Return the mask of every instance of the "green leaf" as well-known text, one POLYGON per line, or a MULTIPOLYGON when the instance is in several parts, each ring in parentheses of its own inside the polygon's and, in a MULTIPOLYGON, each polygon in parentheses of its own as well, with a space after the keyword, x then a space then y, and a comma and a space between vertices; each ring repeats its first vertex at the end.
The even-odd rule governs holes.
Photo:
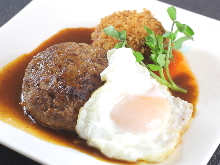
POLYGON ((181 22, 175 21, 176 26, 179 31, 183 33, 186 29, 187 27, 187 25, 183 24, 179 23, 181 22))
POLYGON ((185 35, 188 36, 193 36, 194 34, 194 32, 189 26, 185 25, 187 26, 184 32, 185 35))
POLYGON ((146 36, 145 40, 151 44, 152 45, 156 45, 157 43, 157 42, 156 38, 154 34, 153 34, 146 36))
POLYGON ((109 27, 108 27, 103 30, 105 34, 106 34, 110 36, 119 40, 120 41, 122 42, 116 44, 114 48, 118 49, 117 48, 125 47, 127 43, 126 38, 126 32, 127 31, 123 30, 120 32, 116 30, 115 29, 111 24, 109 27))
POLYGON ((150 57, 152 61, 156 63, 157 61, 157 55, 153 54, 151 54, 150 57))
POLYGON ((148 36, 146 36, 145 40, 150 42, 155 45, 156 45, 156 37, 154 31, 153 31, 144 25, 144 27, 146 30, 148 34, 148 36))
POLYGON ((162 35, 164 38, 171 39, 173 41, 176 39, 177 35, 177 33, 180 31, 178 30, 177 29, 174 33, 168 32, 167 32, 162 35))
POLYGON ((156 54, 155 55, 157 54, 157 51, 155 50, 151 50, 152 54, 156 54))
POLYGON ((126 39, 126 31, 125 30, 121 30, 123 31, 119 32, 119 40, 121 41, 125 41, 126 39))
POLYGON ((158 48, 159 49, 158 54, 159 54, 163 53, 164 49, 163 44, 163 40, 164 38, 160 35, 159 35, 155 38, 157 38, 157 42, 158 48))
POLYGON ((155 45, 150 42, 145 42, 145 44, 147 44, 151 49, 155 49, 155 45))
POLYGON ((123 43, 121 42, 120 42, 116 44, 114 48, 119 49, 117 48, 122 48, 123 47, 123 43))
POLYGON ((169 35, 170 37, 171 32, 168 31, 166 32, 162 35, 162 37, 167 38, 169 35))
POLYGON ((157 62, 162 68, 165 64, 165 60, 166 56, 165 54, 161 54, 157 56, 157 62))
POLYGON ((179 23, 181 22, 176 21, 175 23, 178 29, 181 33, 183 33, 191 39, 193 40, 193 37, 192 37, 194 34, 194 32, 188 25, 184 24, 179 23))
POLYGON ((119 39, 119 34, 117 30, 115 30, 115 28, 111 25, 103 30, 105 34, 106 34, 117 39, 119 39))
POLYGON ((154 64, 148 64, 147 66, 153 71, 157 71, 161 69, 162 69, 162 67, 154 64))
POLYGON ((175 7, 172 6, 168 8, 167 11, 167 12, 169 16, 173 21, 176 20, 176 11, 175 7))
POLYGON ((175 49, 180 49, 182 47, 182 43, 185 41, 189 40, 190 38, 187 36, 183 36, 185 37, 182 37, 176 40, 173 44, 174 44, 173 47, 175 49))
POLYGON ((106 28, 103 30, 105 34, 106 34, 112 37, 117 39, 122 42, 124 42, 126 39, 126 31, 124 30, 121 32, 120 32, 116 30, 115 29, 111 24, 110 26, 106 28))
POLYGON ((154 37, 148 36, 145 38, 145 40, 153 45, 157 45, 155 44, 157 43, 155 37, 153 36, 154 37))
POLYGON ((144 59, 143 55, 139 52, 137 51, 133 51, 133 55, 135 56, 137 62, 139 62, 143 60, 144 59))
POLYGON ((148 36, 146 36, 145 40, 148 41, 144 43, 147 44, 153 51, 155 49, 157 44, 157 40, 154 32, 145 26, 144 27, 146 30, 148 34, 148 36))
POLYGON ((149 35, 155 33, 145 25, 144 26, 144 27, 146 31, 148 34, 149 35))

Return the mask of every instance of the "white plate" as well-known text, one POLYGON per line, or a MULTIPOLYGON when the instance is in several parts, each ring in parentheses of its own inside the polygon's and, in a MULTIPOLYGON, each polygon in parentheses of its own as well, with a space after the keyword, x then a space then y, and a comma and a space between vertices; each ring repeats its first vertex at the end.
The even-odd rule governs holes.
MULTIPOLYGON (((191 26, 195 32, 195 42, 189 42, 183 47, 188 48, 184 53, 186 55, 192 69, 198 79, 200 91, 199 100, 197 107, 197 114, 190 127, 184 135, 182 144, 163 162, 157 165, 167 165, 174 164, 183 165, 194 164, 205 165, 208 161, 220 142, 220 109, 220 90, 219 86, 220 78, 220 55, 219 50, 220 22, 188 11, 177 8, 177 12, 178 20, 191 26)), ((18 14, 0 29, 0 68, 22 54, 30 52, 45 40, 62 29, 72 27, 95 27, 101 18, 114 12, 114 11, 126 9, 131 10, 135 9, 140 10, 144 7, 151 10, 154 15, 162 22, 166 29, 169 29, 171 23, 167 15, 166 10, 170 5, 165 4, 157 1, 149 0, 122 1, 116 0, 106 1, 106 2, 95 0, 90 1, 84 0, 77 1, 69 0, 62 0, 58 1, 52 0, 34 0, 18 14)), ((0 142, 4 145, 40 163, 57 165, 64 164, 68 165, 79 164, 110 164, 105 162, 100 161, 95 158, 79 152, 73 149, 56 145, 46 142, 2 122, 0 122, 0 142)))

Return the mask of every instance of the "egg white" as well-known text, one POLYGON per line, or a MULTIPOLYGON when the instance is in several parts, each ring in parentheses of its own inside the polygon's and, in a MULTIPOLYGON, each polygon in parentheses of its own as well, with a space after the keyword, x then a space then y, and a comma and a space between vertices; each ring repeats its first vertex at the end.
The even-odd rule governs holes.
POLYGON ((147 69, 141 66, 136 60, 132 53, 132 50, 128 48, 122 48, 118 49, 115 49, 108 51, 107 56, 109 61, 109 65, 101 74, 101 79, 106 82, 105 84, 94 92, 91 97, 80 110, 76 127, 76 130, 79 136, 87 141, 88 145, 98 148, 102 153, 111 158, 129 161, 143 160, 149 162, 158 162, 162 161, 171 153, 172 153, 181 140, 181 136, 183 132, 188 125, 192 114, 193 108, 191 104, 178 98, 173 97, 168 90, 167 87, 159 83, 153 78, 150 75, 147 69), (170 106, 170 113, 168 121, 161 130, 148 134, 136 134, 129 132, 118 131, 111 119, 110 113, 119 98, 126 94, 140 94, 143 90, 148 89, 152 86, 152 84, 156 85, 162 92, 166 98, 170 106))

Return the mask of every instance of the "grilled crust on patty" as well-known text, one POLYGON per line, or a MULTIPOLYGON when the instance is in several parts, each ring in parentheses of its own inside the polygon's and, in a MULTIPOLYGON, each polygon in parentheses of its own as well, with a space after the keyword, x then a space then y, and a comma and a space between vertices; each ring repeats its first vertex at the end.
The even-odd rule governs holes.
POLYGON ((79 110, 90 97, 93 92, 103 84, 100 78, 100 73, 107 67, 106 50, 98 47, 81 43, 67 42, 69 43, 63 43, 52 46, 35 56, 33 58, 26 69, 22 87, 22 99, 21 104, 25 110, 34 120, 42 125, 55 129, 61 129, 71 131, 75 131, 75 127, 77 120, 79 110))

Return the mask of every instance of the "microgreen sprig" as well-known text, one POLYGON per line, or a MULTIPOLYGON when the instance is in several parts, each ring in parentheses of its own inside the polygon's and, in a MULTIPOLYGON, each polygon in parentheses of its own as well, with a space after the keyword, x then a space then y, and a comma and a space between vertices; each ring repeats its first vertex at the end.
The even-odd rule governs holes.
POLYGON ((179 87, 175 84, 170 75, 169 70, 170 59, 173 57, 172 52, 173 49, 180 49, 182 46, 183 42, 189 40, 193 40, 194 31, 187 25, 186 24, 182 24, 178 21, 176 19, 176 8, 172 6, 167 9, 167 12, 172 21, 171 31, 168 31, 161 36, 162 35, 155 35, 154 32, 145 26, 144 27, 149 35, 146 38, 146 43, 151 49, 151 53, 150 57, 154 64, 148 64, 147 66, 150 70, 159 72, 160 76, 159 78, 154 75, 151 74, 152 76, 162 83, 166 85, 172 89, 178 91, 185 93, 187 92, 186 90, 179 87), (177 39, 177 35, 180 31, 184 36, 177 39), (166 46, 164 39, 168 39, 168 43, 166 46), (163 69, 165 71, 167 78, 168 79, 165 78, 163 69), (176 26, 177 30, 174 31, 174 25, 176 26), (162 78, 163 82, 161 80, 162 78))
MULTIPOLYGON (((149 64, 145 65, 143 62, 144 57, 141 53, 137 51, 133 51, 134 56, 136 57, 136 61, 140 63, 140 64, 148 69, 152 77, 153 77, 161 83, 174 90, 177 91, 185 93, 187 92, 186 90, 179 87, 175 84, 170 75, 169 71, 169 67, 170 61, 173 57, 172 52, 173 49, 180 49, 182 46, 183 42, 189 40, 193 40, 194 31, 187 25, 186 24, 182 24, 178 21, 176 19, 176 8, 172 6, 167 9, 167 12, 172 21, 171 31, 168 31, 162 35, 155 35, 154 31, 145 26, 144 27, 146 31, 148 34, 145 39, 147 41, 145 42, 151 50, 150 60, 151 59, 153 63, 154 64, 149 64), (177 35, 180 31, 184 36, 177 39, 177 35), (154 71, 158 71, 159 73, 159 77, 158 75, 154 73, 154 71), (174 31, 174 26, 178 29, 174 31), (168 44, 164 41, 168 39, 168 44)), ((116 30, 115 30, 113 26, 110 26, 104 29, 104 33, 119 40, 120 42, 116 44, 115 48, 127 47, 131 48, 130 47, 127 43, 126 38, 126 31, 124 30, 120 32, 116 30)))

